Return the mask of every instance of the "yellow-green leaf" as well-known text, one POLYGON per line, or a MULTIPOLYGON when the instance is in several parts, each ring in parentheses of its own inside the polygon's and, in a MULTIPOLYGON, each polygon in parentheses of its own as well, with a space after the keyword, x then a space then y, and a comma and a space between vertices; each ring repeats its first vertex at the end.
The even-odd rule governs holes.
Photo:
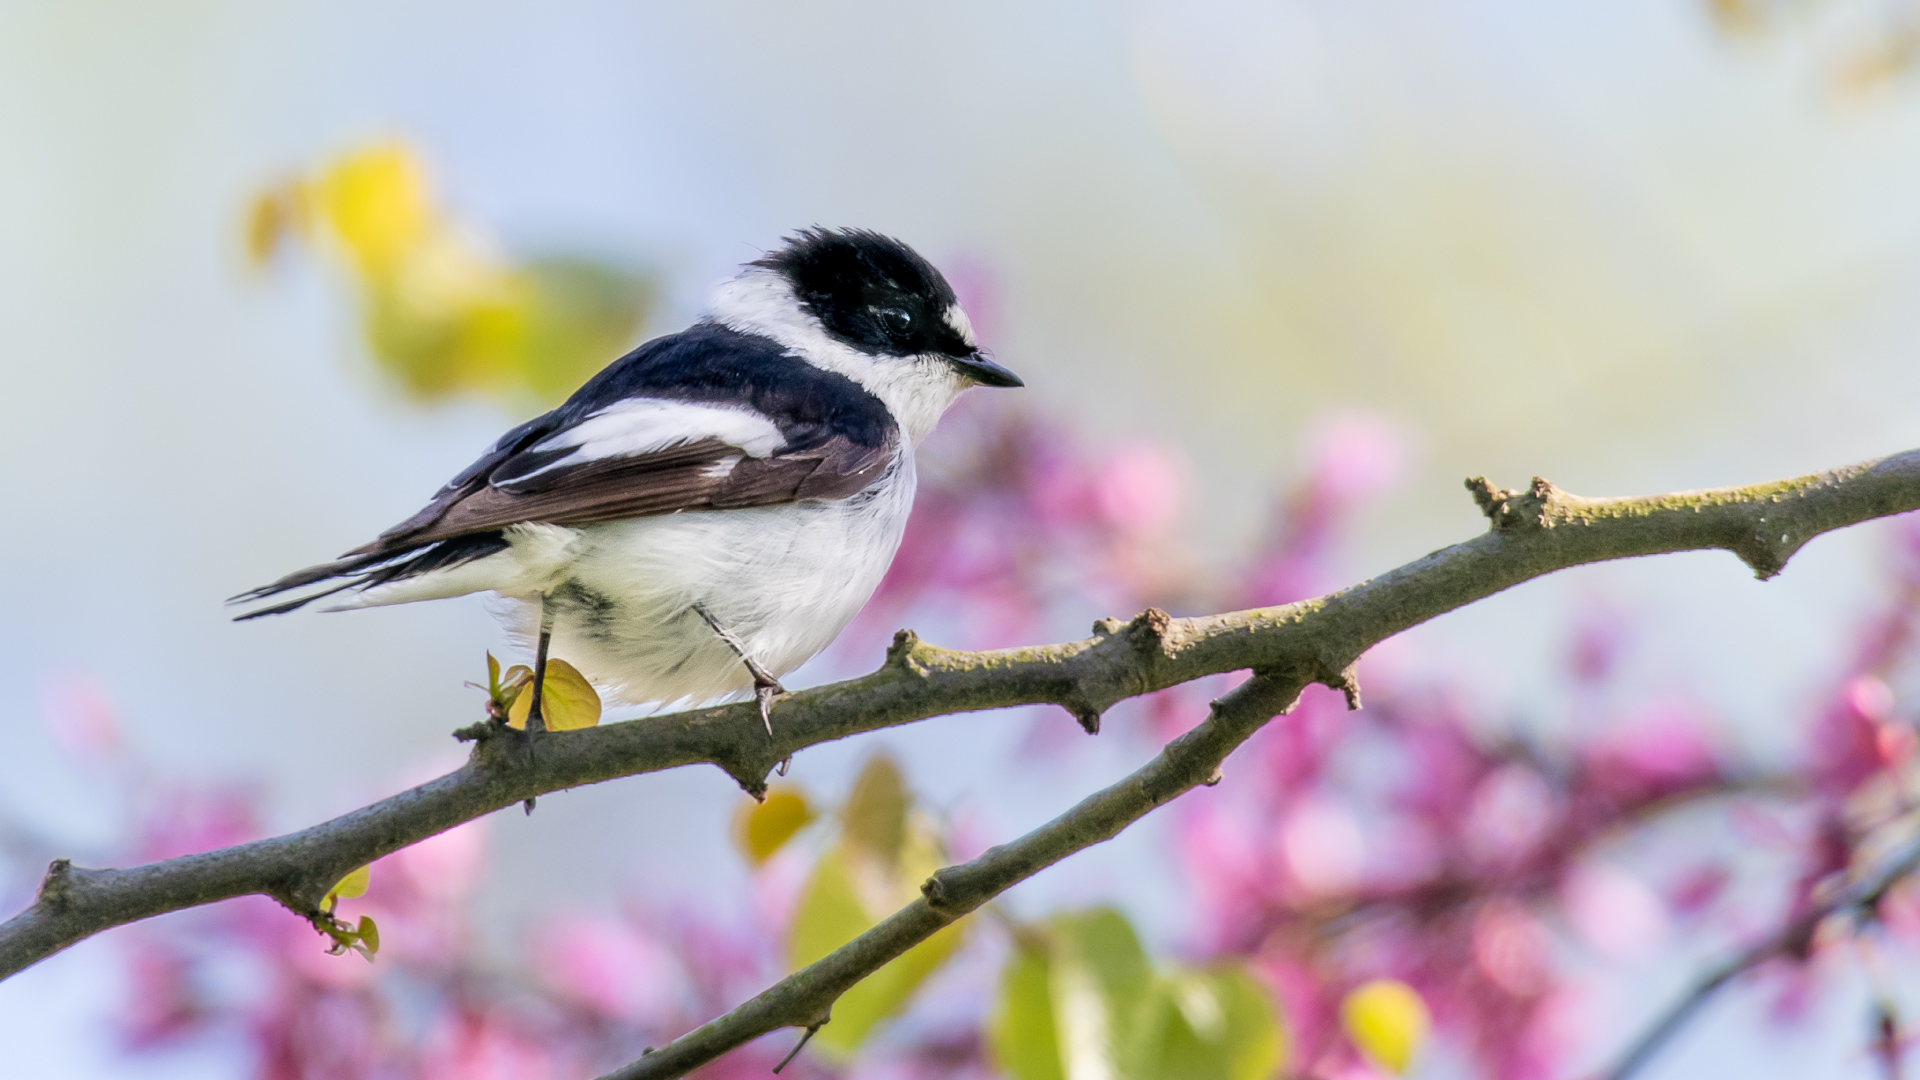
POLYGON ((910 801, 899 768, 890 756, 883 752, 874 754, 862 769, 841 812, 843 834, 848 844, 884 864, 891 865, 897 862, 906 836, 907 817, 910 801))
POLYGON ((1396 1074, 1403 1074, 1411 1064, 1430 1027, 1429 1012, 1419 994, 1405 983, 1390 979, 1376 979, 1357 987, 1343 998, 1340 1011, 1342 1027, 1353 1044, 1380 1067, 1396 1074))
POLYGON ((1129 923, 1116 910, 1102 909, 1055 918, 1029 932, 1031 937, 1016 950, 1002 981, 1002 996, 989 1023, 989 1040, 999 1067, 1019 1080, 1122 1076, 1123 1045, 1133 1040, 1154 989, 1154 974, 1129 923), (1048 1016, 1044 1023, 1032 1014, 1037 1008, 1048 1016))
POLYGON ((965 922, 956 922, 937 932, 847 991, 833 1006, 832 1022, 820 1030, 814 1041, 823 1048, 845 1056, 856 1050, 881 1023, 902 1011, 919 986, 954 954, 965 935, 965 922))
POLYGON ((1135 1027, 1136 1037, 1127 1047, 1124 1074, 1134 1077, 1180 1077, 1198 1080, 1266 1080, 1279 1070, 1285 1059, 1285 1037, 1268 991, 1241 967, 1231 964, 1200 972, 1177 972, 1159 979, 1145 1019, 1135 1027))
POLYGON ((988 1023, 988 1044, 999 1070, 1016 1080, 1061 1080, 1103 1076, 1115 1080, 1268 1080, 1284 1063, 1284 1036, 1272 1001, 1259 983, 1238 966, 1225 965, 1202 971, 1155 972, 1125 918, 1108 908, 1057 917, 1040 926, 1025 929, 1002 974, 999 995, 988 1023))
POLYGON ((370 866, 361 866, 344 877, 334 885, 323 902, 323 909, 331 911, 338 899, 356 898, 364 895, 370 885, 370 866))
MULTIPOLYGON (((851 988, 834 1004, 831 1022, 816 1035, 813 1042, 831 1053, 846 1055, 856 1049, 881 1022, 900 1011, 920 984, 953 954, 964 934, 963 922, 944 928, 851 988)), ((820 959, 872 927, 892 909, 876 913, 866 908, 853 881, 853 861, 860 857, 837 845, 822 856, 805 888, 789 934, 788 953, 790 964, 797 969, 820 959)))
MULTIPOLYGON (((591 684, 572 664, 557 658, 548 658, 542 701, 543 722, 547 730, 558 731, 592 727, 598 724, 602 710, 601 701, 591 684)), ((509 725, 517 729, 526 728, 533 696, 528 688, 518 693, 509 709, 509 725)))
POLYGON ((822 855, 801 895, 788 936, 787 950, 790 967, 797 969, 819 960, 874 925, 875 920, 863 906, 854 888, 844 851, 836 846, 822 855))
POLYGON ((766 794, 764 801, 744 804, 736 815, 734 826, 734 839, 741 851, 756 866, 763 863, 782 848, 798 831, 814 819, 815 814, 804 794, 796 785, 776 784, 766 794))
POLYGON ((1050 987, 1051 958, 1044 943, 1025 942, 1017 944, 1001 974, 999 993, 987 1025, 987 1037, 991 1055, 999 1070, 1015 1080, 1064 1080, 1050 987))
POLYGON ((380 940, 377 926, 370 916, 362 915, 359 921, 356 933, 369 958, 378 952, 380 945, 380 940))

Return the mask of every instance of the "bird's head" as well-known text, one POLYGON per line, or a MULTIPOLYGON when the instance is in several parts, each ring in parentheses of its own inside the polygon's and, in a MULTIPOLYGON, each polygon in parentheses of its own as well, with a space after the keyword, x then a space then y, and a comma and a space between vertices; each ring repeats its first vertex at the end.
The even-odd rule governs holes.
POLYGON ((944 275, 905 243, 868 230, 815 228, 794 233, 780 248, 746 265, 740 275, 719 288, 708 317, 735 329, 774 338, 805 362, 847 375, 884 400, 916 443, 958 394, 971 386, 1019 387, 1023 381, 979 347, 967 317, 944 275))
POLYGON ((815 228, 798 232, 780 249, 749 265, 780 275, 801 307, 834 339, 871 357, 910 360, 936 359, 945 362, 973 383, 1011 388, 1023 385, 1017 376, 994 361, 978 346, 968 319, 944 275, 905 243, 868 230, 815 228))

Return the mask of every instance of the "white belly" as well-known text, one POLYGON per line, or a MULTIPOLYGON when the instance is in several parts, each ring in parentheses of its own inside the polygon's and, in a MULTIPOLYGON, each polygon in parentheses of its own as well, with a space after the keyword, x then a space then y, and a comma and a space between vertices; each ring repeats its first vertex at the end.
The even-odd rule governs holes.
MULTIPOLYGON (((756 661, 777 676, 790 672, 828 646, 863 607, 885 574, 900 543, 916 487, 911 451, 905 451, 894 470, 856 498, 747 509, 688 513, 582 526, 547 594, 554 621, 550 655, 571 661, 613 697, 630 703, 704 701, 744 693, 753 683, 743 663, 692 608, 697 603, 734 634, 756 661)), ((536 605, 523 597, 508 616, 521 633, 534 632, 536 605)))

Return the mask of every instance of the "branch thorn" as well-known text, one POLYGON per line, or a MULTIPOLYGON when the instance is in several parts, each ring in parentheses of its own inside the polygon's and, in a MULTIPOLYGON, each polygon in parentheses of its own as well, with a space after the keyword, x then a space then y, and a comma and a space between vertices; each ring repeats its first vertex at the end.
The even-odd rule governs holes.
POLYGON ((775 1074, 780 1073, 801 1051, 819 1029, 827 1022, 827 1017, 822 1019, 807 1027, 798 1043, 792 1049, 772 1070, 775 1074))

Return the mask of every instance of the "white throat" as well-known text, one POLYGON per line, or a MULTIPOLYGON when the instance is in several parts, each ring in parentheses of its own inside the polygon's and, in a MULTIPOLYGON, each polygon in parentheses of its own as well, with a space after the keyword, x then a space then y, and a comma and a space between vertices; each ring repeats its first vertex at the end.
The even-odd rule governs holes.
POLYGON ((910 445, 916 445, 932 430, 943 413, 972 383, 939 357, 900 358, 871 356, 831 337, 794 295, 790 283, 773 270, 754 267, 718 287, 710 304, 707 318, 736 331, 768 337, 786 347, 793 356, 822 369, 845 375, 879 398, 891 412, 910 445))

